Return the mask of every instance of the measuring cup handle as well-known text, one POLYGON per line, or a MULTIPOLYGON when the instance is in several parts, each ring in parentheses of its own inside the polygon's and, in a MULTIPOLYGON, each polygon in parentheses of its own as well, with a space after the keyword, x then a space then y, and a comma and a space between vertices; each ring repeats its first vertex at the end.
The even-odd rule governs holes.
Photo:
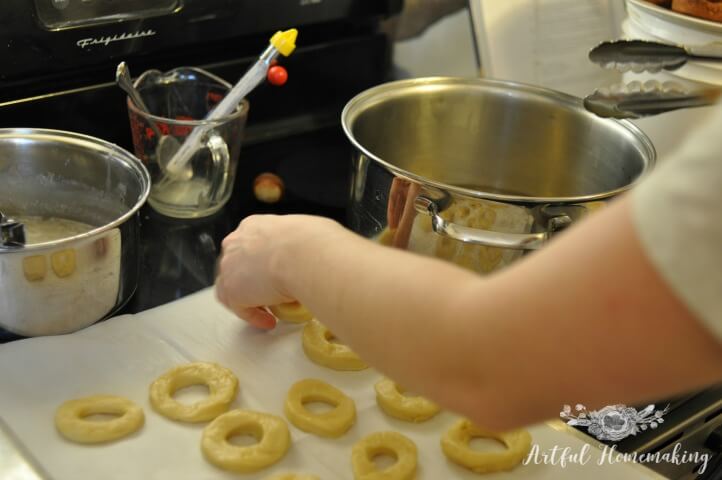
POLYGON ((205 201, 210 203, 218 200, 218 197, 228 180, 230 163, 230 153, 227 145, 224 139, 217 133, 212 131, 208 135, 207 139, 205 143, 210 152, 214 171, 205 201))

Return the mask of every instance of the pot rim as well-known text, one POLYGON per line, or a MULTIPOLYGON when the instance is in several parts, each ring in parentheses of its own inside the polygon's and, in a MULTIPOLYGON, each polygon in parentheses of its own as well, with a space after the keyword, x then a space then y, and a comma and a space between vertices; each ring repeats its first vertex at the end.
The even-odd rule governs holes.
POLYGON ((133 170, 140 183, 141 191, 134 205, 123 214, 112 221, 83 233, 76 235, 52 241, 14 247, 0 247, 0 254, 4 253, 23 252, 50 249, 66 245, 94 237, 109 231, 121 225, 134 216, 145 203, 150 192, 151 186, 150 174, 140 160, 124 148, 102 139, 88 135, 62 130, 35 128, 0 128, 0 141, 7 139, 15 140, 44 138, 51 140, 59 140, 66 143, 72 143, 82 147, 92 143, 94 148, 101 147, 97 150, 104 150, 133 170))
POLYGON ((528 204, 557 203, 584 203, 606 199, 627 191, 640 182, 655 166, 657 154, 652 142, 644 132, 631 122, 627 120, 605 119, 599 118, 584 109, 581 98, 554 90, 534 85, 503 80, 440 76, 399 80, 385 83, 366 90, 353 97, 345 106, 341 115, 342 127, 346 136, 355 148, 394 174, 421 184, 432 186, 455 194, 495 201, 528 204), (623 187, 594 194, 562 197, 543 197, 490 193, 452 185, 430 179, 401 168, 386 161, 371 152, 359 143, 352 132, 353 124, 360 113, 360 109, 397 96, 409 89, 423 87, 430 89, 443 86, 466 86, 479 87, 486 86, 509 89, 542 96, 557 101, 561 104, 603 121, 616 123, 634 136, 646 156, 642 172, 631 182, 623 187))

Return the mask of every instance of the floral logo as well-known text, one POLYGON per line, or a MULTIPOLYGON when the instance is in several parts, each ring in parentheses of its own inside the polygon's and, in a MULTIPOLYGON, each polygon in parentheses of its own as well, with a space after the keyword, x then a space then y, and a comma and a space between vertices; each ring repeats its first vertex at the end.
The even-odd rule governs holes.
POLYGON ((572 413, 571 405, 565 405, 559 415, 568 425, 586 427, 589 434, 602 441, 606 440, 616 442, 650 428, 655 429, 664 422, 663 416, 669 411, 669 405, 662 410, 655 410, 655 405, 650 405, 640 411, 621 404, 606 407, 597 411, 588 411, 585 406, 579 404, 574 407, 576 415, 572 413))

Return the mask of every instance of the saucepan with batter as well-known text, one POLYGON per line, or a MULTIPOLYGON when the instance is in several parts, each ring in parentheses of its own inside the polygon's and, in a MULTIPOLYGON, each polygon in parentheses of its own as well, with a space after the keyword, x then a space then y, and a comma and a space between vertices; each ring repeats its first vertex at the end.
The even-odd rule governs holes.
POLYGON ((503 81, 436 77, 397 81, 378 86, 359 94, 347 104, 342 116, 343 129, 354 147, 349 216, 349 226, 362 235, 392 246, 446 259, 484 274, 508 264, 523 253, 543 246, 554 234, 633 186, 653 167, 656 153, 649 139, 630 122, 598 118, 584 109, 579 98, 538 87, 503 81))
POLYGON ((115 311, 129 299, 137 285, 139 270, 138 239, 139 220, 138 211, 148 196, 150 185, 149 173, 133 155, 117 146, 92 137, 68 132, 34 129, 0 129, 0 286, 0 328, 22 336, 33 336, 68 333, 90 325, 115 311))

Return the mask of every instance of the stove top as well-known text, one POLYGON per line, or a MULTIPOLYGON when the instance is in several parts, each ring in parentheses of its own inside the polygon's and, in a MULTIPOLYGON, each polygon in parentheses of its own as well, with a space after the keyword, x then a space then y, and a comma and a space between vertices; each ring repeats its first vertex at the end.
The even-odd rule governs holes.
MULTIPOLYGON (((233 230, 243 218, 252 214, 290 214, 297 213, 321 215, 344 223, 350 173, 350 148, 340 126, 335 125, 317 131, 248 146, 242 150, 240 160, 244 165, 239 169, 233 195, 224 208, 212 216, 197 220, 175 219, 160 215, 147 205, 141 210, 140 256, 141 274, 137 290, 126 305, 114 315, 135 313, 167 303, 213 285, 215 277, 215 265, 222 239, 233 230), (281 177, 285 185, 284 195, 277 204, 266 204, 254 198, 252 186, 254 179, 263 172, 273 173, 281 177)), ((0 329, 0 343, 22 338, 0 329)))
POLYGON ((302 213, 320 215, 344 221, 350 170, 350 153, 348 144, 340 128, 333 127, 323 131, 252 146, 242 151, 240 161, 246 164, 240 169, 232 197, 224 208, 213 216, 191 221, 174 219, 162 216, 146 205, 141 211, 141 276, 137 291, 121 313, 134 313, 166 303, 212 285, 215 278, 215 265, 223 238, 237 227, 238 223, 246 216, 265 213, 282 214, 302 213), (271 205, 262 203, 253 196, 251 186, 256 176, 265 172, 274 173, 283 179, 285 187, 284 196, 279 203, 271 205))

